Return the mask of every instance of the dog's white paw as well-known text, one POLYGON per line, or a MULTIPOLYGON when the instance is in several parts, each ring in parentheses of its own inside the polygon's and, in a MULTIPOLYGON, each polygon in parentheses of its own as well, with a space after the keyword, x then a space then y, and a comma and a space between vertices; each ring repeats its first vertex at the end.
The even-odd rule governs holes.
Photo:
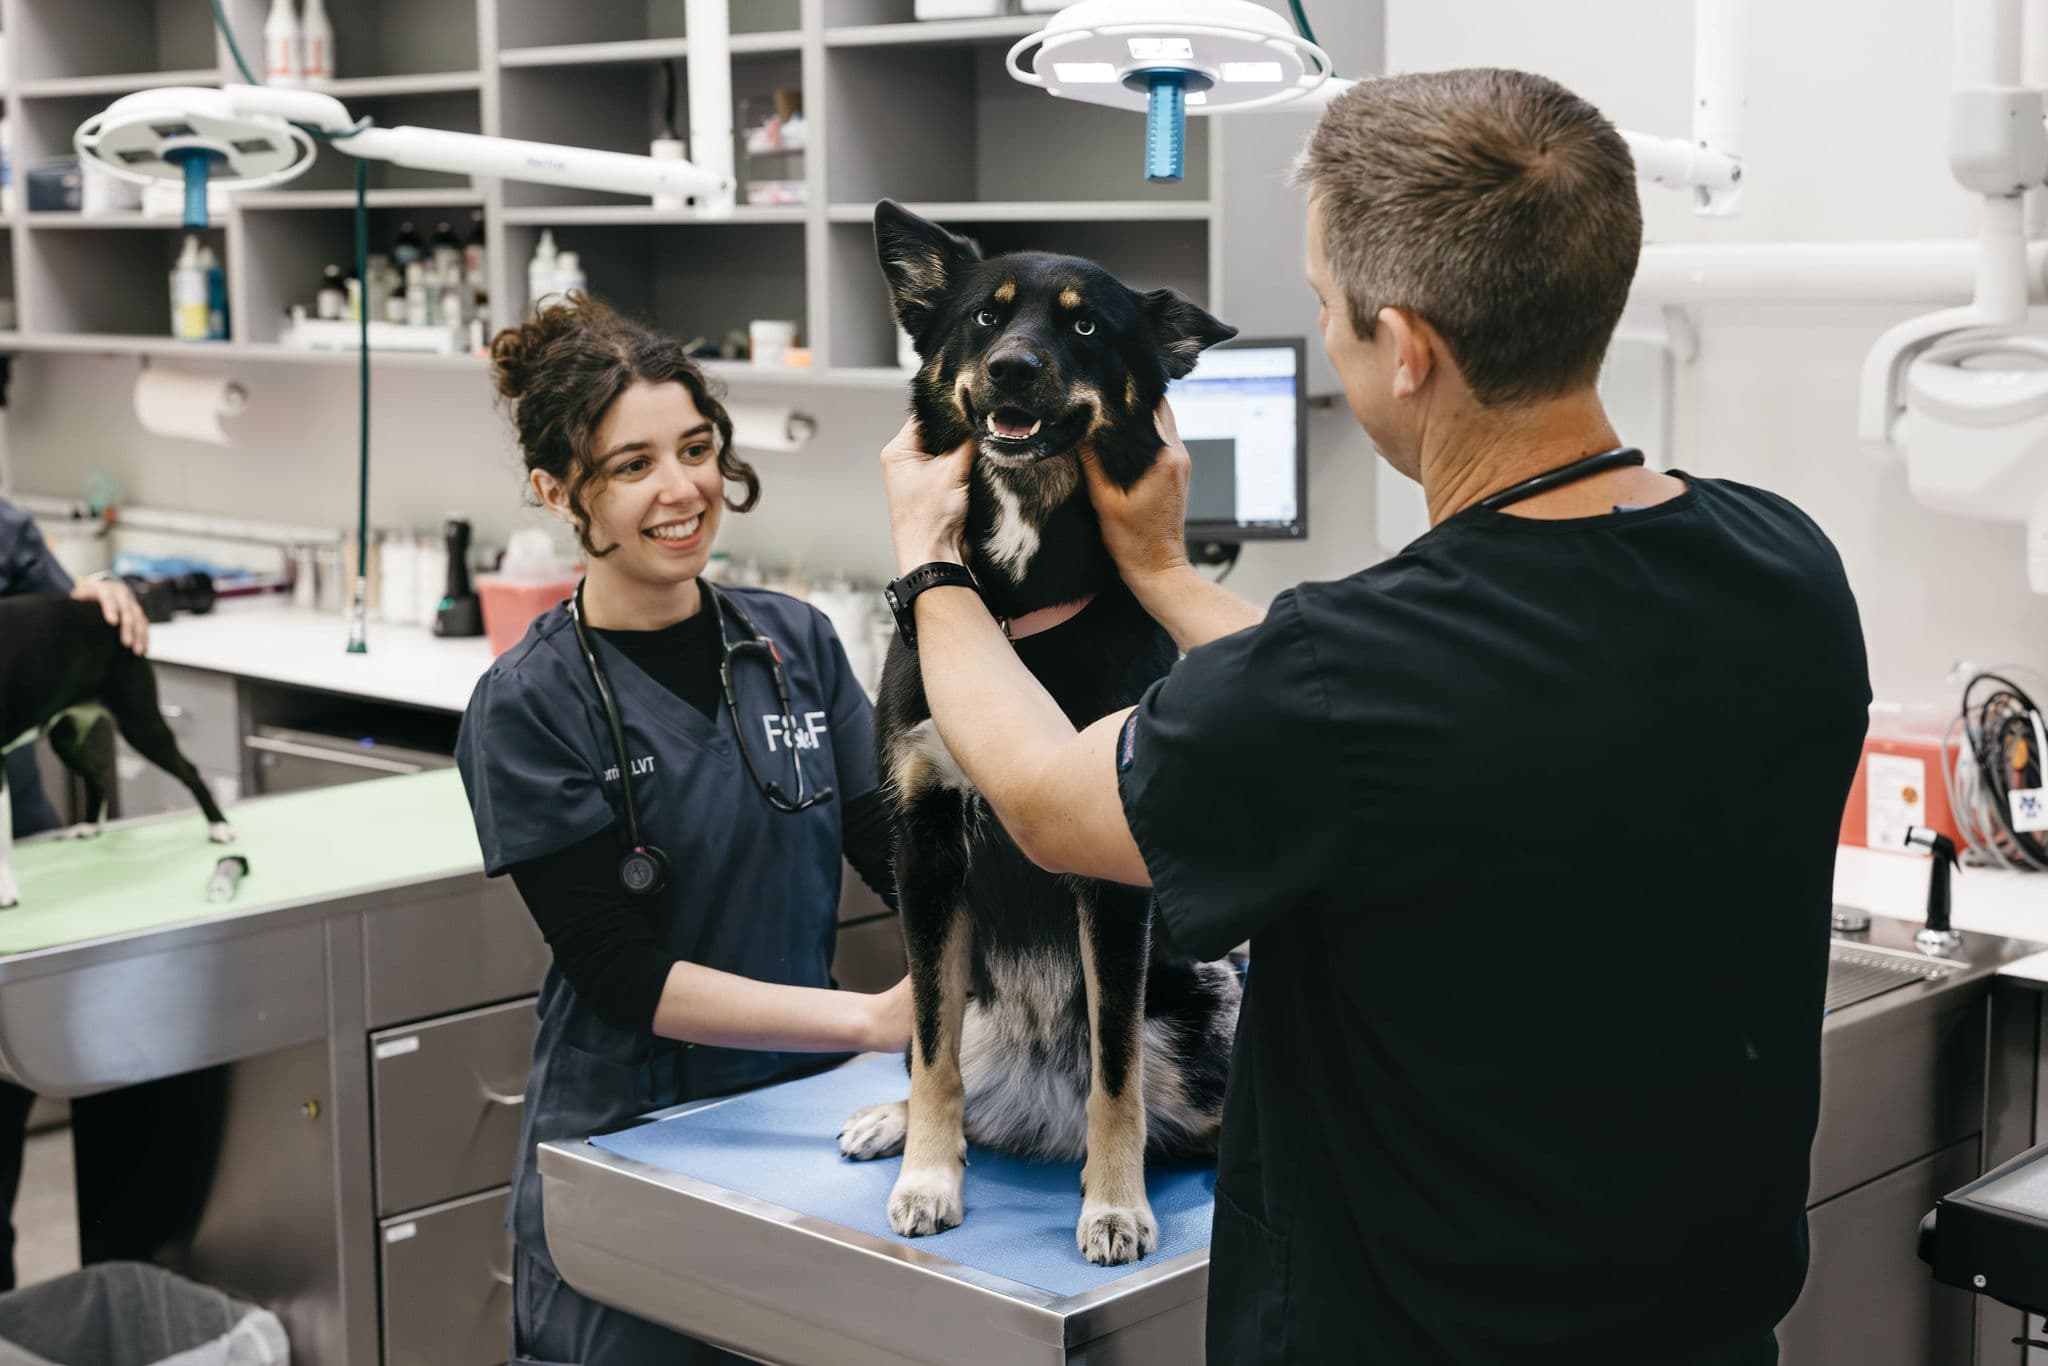
POLYGON ((82 840, 97 838, 103 834, 104 825, 94 822, 81 822, 68 827, 61 832, 60 838, 82 840))
POLYGON ((20 898, 19 887, 11 868, 0 866, 0 910, 9 909, 19 906, 20 898))
POLYGON ((226 844, 233 843, 236 838, 234 828, 227 822, 223 821, 209 824, 208 832, 210 842, 217 844, 226 844))
POLYGON ((840 1150, 845 1157, 855 1160, 869 1160, 898 1155, 904 1150, 907 1125, 907 1100, 862 1108, 854 1114, 838 1136, 840 1150))
POLYGON ((888 1212, 890 1226, 899 1236, 916 1237, 938 1233, 958 1225, 963 1220, 962 1173, 958 1167, 905 1170, 899 1177, 889 1199, 888 1212))
POLYGON ((1078 1248, 1089 1261, 1098 1265, 1119 1265, 1129 1263, 1153 1252, 1158 1242, 1157 1222, 1147 1202, 1132 1206, 1084 1205, 1076 1233, 1078 1248))

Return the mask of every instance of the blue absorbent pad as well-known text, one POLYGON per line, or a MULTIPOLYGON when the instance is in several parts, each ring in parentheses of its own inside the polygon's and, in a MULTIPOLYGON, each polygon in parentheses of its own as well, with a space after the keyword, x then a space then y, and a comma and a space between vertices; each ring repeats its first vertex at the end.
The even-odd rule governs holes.
POLYGON ((1150 1164, 1147 1189, 1160 1232, 1158 1249, 1138 1262, 1120 1267, 1096 1267, 1079 1252, 1074 1236, 1081 1205, 1078 1163, 1031 1162, 971 1146, 963 1189, 965 1221, 953 1230, 917 1239, 899 1238, 887 1225, 886 1202, 902 1165, 900 1156, 857 1163, 840 1156, 836 1136, 854 1110, 906 1097, 909 1080, 901 1059, 876 1056, 589 1140, 606 1151, 761 1200, 1065 1297, 1106 1286, 1132 1273, 1210 1245, 1215 1167, 1207 1163, 1150 1164))

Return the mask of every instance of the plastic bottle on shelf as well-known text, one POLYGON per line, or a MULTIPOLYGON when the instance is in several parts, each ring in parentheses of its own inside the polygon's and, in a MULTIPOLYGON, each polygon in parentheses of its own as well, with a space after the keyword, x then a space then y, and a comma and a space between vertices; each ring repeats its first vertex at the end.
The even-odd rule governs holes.
POLYGON ((173 336, 182 341, 202 341, 207 339, 209 324, 206 272, 201 255, 201 243, 197 234, 188 234, 171 274, 171 292, 173 307, 173 336))
POLYGON ((301 28, 293 8, 292 0, 272 0, 271 8, 263 28, 265 45, 264 72, 265 83, 274 86, 296 86, 302 83, 304 67, 301 28))
POLYGON ((403 272, 413 263, 424 257, 426 249, 412 221, 401 221, 399 234, 395 240, 391 253, 393 263, 403 272))
POLYGON ((555 292, 565 295, 574 290, 578 291, 587 290, 587 278, 580 264, 580 255, 574 251, 563 251, 559 254, 556 265, 554 288, 555 292))
POLYGON ((431 320, 431 305, 427 279, 426 263, 416 258, 405 267, 405 323, 414 326, 426 326, 431 320))
POLYGON ((530 308, 537 310, 542 300, 554 291, 558 252, 551 230, 544 228, 528 268, 528 296, 530 308))
POLYGON ((305 0, 301 31, 302 72, 305 81, 324 81, 334 79, 336 72, 333 28, 324 7, 324 0, 305 0))
POLYGON ((200 249, 200 265, 204 274, 207 305, 207 339, 221 341, 228 340, 228 307, 225 272, 216 254, 209 244, 202 243, 200 249))
POLYGON ((472 210, 472 224, 464 249, 463 274, 469 301, 469 312, 474 316, 488 297, 488 255, 483 210, 472 210))
POLYGON ((8 118, 5 113, 0 113, 0 215, 11 215, 14 210, 15 191, 8 118))
POLYGON ((347 310, 347 300, 345 288, 342 282, 342 270, 338 264, 329 264, 323 268, 323 280, 316 295, 315 306, 315 317, 322 319, 342 319, 347 310))
POLYGON ((445 273, 460 270, 463 260, 463 245, 446 220, 437 224, 428 244, 428 250, 437 267, 445 273))

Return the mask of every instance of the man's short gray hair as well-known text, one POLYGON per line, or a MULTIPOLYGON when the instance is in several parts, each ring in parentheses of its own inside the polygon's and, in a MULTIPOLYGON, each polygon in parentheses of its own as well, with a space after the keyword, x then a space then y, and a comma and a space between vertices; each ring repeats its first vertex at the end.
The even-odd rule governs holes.
POLYGON ((1359 336, 1369 337, 1382 306, 1405 307, 1441 333, 1475 396, 1490 407, 1550 398, 1593 383, 1622 310, 1641 250, 1641 213, 1632 160, 1621 136, 1598 110, 1548 78, 1506 69, 1469 69, 1364 80, 1334 101, 1314 131, 1294 171, 1321 211, 1326 259, 1359 336))

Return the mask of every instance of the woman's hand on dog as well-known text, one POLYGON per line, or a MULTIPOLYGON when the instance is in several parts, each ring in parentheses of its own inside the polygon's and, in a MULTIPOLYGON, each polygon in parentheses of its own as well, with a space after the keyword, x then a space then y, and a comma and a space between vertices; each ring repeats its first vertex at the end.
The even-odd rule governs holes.
POLYGON ((1154 414, 1163 449, 1145 473, 1128 489, 1118 486, 1102 469, 1093 449, 1083 447, 1082 458, 1090 499, 1096 511, 1104 540, 1124 582, 1143 600, 1148 583, 1190 567, 1186 552, 1185 521, 1191 462, 1168 405, 1163 399, 1154 414))
POLYGON ((963 537, 968 504, 967 482, 975 443, 970 441, 947 453, 935 454, 925 451, 919 424, 912 417, 880 454, 890 511, 893 537, 900 574, 932 561, 964 562, 963 537))
POLYGON ((909 1048, 912 1034, 912 1002, 910 979, 907 975, 894 986, 883 992, 870 995, 869 1000, 872 1017, 865 1046, 870 1052, 904 1052, 909 1048))
POLYGON ((148 621, 143 609, 133 590, 119 578, 103 577, 84 580, 75 585, 71 595, 74 599, 98 602, 108 626, 119 628, 122 645, 140 656, 147 651, 148 621))

